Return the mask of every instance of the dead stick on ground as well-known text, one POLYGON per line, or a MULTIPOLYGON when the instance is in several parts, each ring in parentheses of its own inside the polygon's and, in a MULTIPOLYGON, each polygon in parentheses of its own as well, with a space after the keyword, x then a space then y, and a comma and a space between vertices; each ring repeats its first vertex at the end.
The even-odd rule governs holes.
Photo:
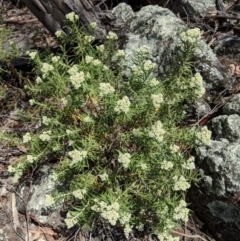
POLYGON ((198 238, 204 241, 209 241, 199 235, 195 235, 185 234, 174 230, 173 232, 172 230, 173 233, 181 236, 192 238, 198 238))

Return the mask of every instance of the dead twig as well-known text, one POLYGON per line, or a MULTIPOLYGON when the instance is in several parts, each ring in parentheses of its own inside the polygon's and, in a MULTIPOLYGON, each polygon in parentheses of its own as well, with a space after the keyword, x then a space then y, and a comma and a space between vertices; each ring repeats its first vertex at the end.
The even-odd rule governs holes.
POLYGON ((198 238, 204 241, 210 241, 204 238, 199 235, 192 235, 183 233, 179 231, 174 230, 173 232, 172 230, 173 233, 181 236, 192 238, 198 238))

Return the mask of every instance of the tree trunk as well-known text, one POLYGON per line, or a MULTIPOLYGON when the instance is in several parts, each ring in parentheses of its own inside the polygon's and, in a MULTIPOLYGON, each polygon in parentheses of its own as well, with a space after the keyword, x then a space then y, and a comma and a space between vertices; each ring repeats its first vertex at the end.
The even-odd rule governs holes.
POLYGON ((84 27, 88 25, 92 22, 96 22, 98 24, 98 28, 96 32, 96 39, 101 41, 106 35, 106 27, 102 24, 102 19, 106 17, 106 16, 111 19, 111 14, 103 13, 99 7, 95 6, 88 0, 22 0, 26 5, 29 9, 38 19, 50 32, 50 33, 54 35, 56 31, 61 29, 64 25, 65 15, 71 12, 75 12, 79 17, 80 27, 84 27))

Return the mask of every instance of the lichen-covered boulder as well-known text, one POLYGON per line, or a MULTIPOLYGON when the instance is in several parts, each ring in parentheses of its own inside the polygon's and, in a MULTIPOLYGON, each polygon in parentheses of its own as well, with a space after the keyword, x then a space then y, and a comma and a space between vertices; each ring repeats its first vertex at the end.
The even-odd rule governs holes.
POLYGON ((197 164, 200 169, 201 180, 198 189, 197 187, 193 187, 190 193, 190 200, 197 213, 203 220, 215 236, 218 241, 235 241, 239 240, 240 234, 240 207, 239 203, 240 197, 240 94, 236 94, 223 108, 223 115, 216 117, 211 121, 210 126, 214 139, 209 147, 203 146, 199 147, 199 156, 197 164))
MULTIPOLYGON (((121 27, 119 32, 118 32, 122 46, 125 50, 126 54, 125 60, 127 69, 126 74, 130 74, 130 69, 133 64, 132 60, 135 50, 144 45, 150 46, 152 60, 158 64, 158 73, 160 77, 164 77, 167 72, 175 65, 178 64, 175 57, 177 53, 176 47, 180 44, 180 35, 182 32, 187 30, 185 23, 180 19, 175 16, 175 14, 168 9, 157 6, 150 5, 142 8, 139 12, 134 13, 128 4, 122 3, 112 10, 112 12, 116 19, 116 25, 121 27)), ((218 89, 220 87, 226 86, 230 79, 228 72, 221 64, 209 46, 203 41, 200 42, 195 54, 195 64, 194 66, 197 71, 201 72, 205 82, 205 88, 208 90, 218 89)))

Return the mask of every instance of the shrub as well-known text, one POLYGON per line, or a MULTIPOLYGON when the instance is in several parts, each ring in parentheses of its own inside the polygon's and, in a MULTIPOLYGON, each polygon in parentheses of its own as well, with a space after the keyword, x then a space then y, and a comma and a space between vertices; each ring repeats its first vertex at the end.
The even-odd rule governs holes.
POLYGON ((56 183, 56 190, 53 194, 46 197, 46 201, 50 207, 59 202, 65 201, 70 205, 65 222, 69 228, 77 224, 91 227, 98 219, 113 226, 122 227, 127 237, 134 228, 141 230, 145 227, 158 236, 160 240, 178 240, 169 234, 180 222, 188 220, 189 210, 183 198, 192 181, 196 181, 194 158, 190 153, 204 136, 205 144, 207 132, 206 128, 203 133, 196 129, 192 129, 183 125, 186 115, 187 106, 184 101, 195 102, 204 93, 200 73, 192 74, 191 65, 191 59, 200 35, 192 37, 197 41, 190 41, 185 37, 192 32, 186 31, 181 45, 183 60, 166 79, 159 80, 156 73, 156 64, 152 62, 149 46, 143 46, 136 50, 131 69, 131 75, 127 78, 123 75, 125 50, 118 50, 117 36, 114 32, 109 32, 103 45, 96 47, 92 45, 94 39, 93 30, 97 27, 94 23, 90 25, 88 34, 84 33, 78 29, 76 15, 66 17, 72 29, 67 38, 61 30, 56 33, 63 46, 61 54, 47 56, 44 60, 35 52, 28 53, 35 64, 36 76, 35 81, 29 81, 25 88, 31 98, 29 102, 30 106, 28 112, 20 113, 25 121, 30 121, 32 125, 38 125, 37 131, 33 129, 23 135, 23 142, 28 150, 24 160, 9 167, 9 171, 13 172, 15 183, 27 170, 52 160, 59 160, 58 166, 52 175, 56 183), (70 51, 73 55, 69 57, 65 45, 71 38, 70 51))

